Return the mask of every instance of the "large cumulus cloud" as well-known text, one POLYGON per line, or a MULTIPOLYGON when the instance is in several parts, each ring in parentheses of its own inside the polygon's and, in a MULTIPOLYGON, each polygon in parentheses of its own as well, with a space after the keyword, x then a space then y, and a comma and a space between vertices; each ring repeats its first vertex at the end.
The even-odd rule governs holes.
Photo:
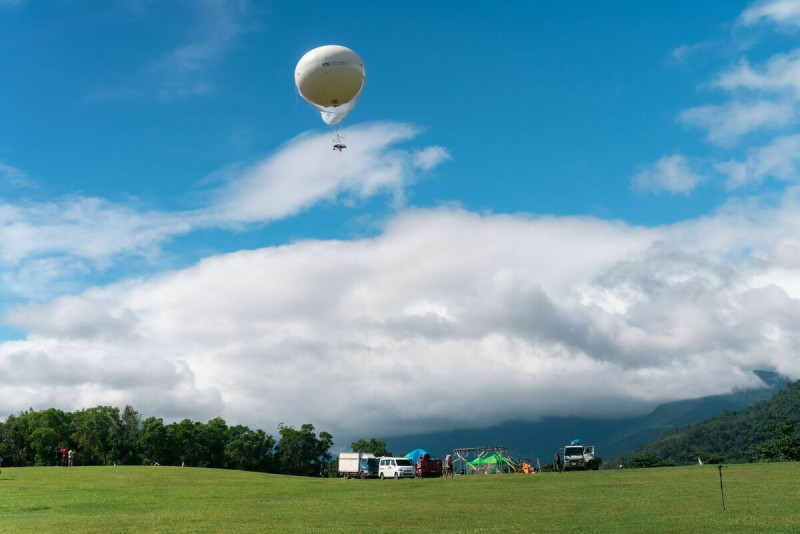
POLYGON ((546 217, 474 213, 456 208, 405 211, 390 220, 378 237, 354 241, 307 241, 207 258, 190 268, 144 280, 99 287, 45 304, 16 307, 5 321, 28 334, 26 339, 0 344, 2 367, 17 370, 0 378, 0 404, 29 406, 70 405, 128 402, 151 414, 225 418, 269 428, 309 421, 336 432, 372 434, 480 424, 523 417, 580 414, 605 415, 628 413, 653 403, 759 385, 752 368, 772 368, 797 379, 800 375, 796 354, 800 330, 800 286, 793 282, 800 267, 800 222, 797 193, 789 191, 779 203, 732 204, 710 216, 669 226, 646 228, 587 217, 546 217))

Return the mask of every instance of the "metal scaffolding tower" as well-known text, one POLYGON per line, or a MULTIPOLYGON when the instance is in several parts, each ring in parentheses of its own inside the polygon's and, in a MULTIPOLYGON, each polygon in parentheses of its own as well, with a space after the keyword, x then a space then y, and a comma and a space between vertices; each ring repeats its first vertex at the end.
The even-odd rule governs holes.
POLYGON ((489 446, 487 447, 457 448, 453 450, 454 472, 458 474, 475 474, 475 471, 468 463, 478 458, 485 457, 495 454, 509 460, 508 447, 504 446, 489 446))

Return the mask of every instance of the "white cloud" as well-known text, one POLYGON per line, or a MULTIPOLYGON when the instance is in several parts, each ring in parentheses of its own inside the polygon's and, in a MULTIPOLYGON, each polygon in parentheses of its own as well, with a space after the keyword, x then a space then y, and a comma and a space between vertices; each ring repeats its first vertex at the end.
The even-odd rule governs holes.
POLYGON ((453 159, 446 148, 438 146, 432 146, 416 152, 414 155, 414 165, 419 168, 426 171, 430 170, 437 166, 441 163, 453 159))
POLYGON ((50 299, 54 295, 78 291, 82 286, 77 281, 93 273, 92 262, 69 255, 55 255, 57 256, 27 258, 11 266, 4 266, 0 272, 0 282, 2 282, 3 296, 21 296, 29 299, 42 300, 50 299))
POLYGON ((642 228, 590 218, 480 215, 457 209, 411 210, 392 218, 380 236, 355 242, 311 241, 211 257, 188 269, 145 280, 100 287, 46 304, 16 307, 5 320, 28 335, 25 340, 0 343, 0 366, 17 371, 0 379, 0 411, 53 405, 49 391, 65 394, 57 404, 65 409, 105 402, 130 403, 149 414, 204 419, 215 415, 272 430, 277 423, 311 422, 332 432, 376 435, 560 414, 607 415, 641 404, 720 392, 759 383, 749 372, 753 368, 774 368, 792 377, 800 377, 797 354, 800 331, 800 263, 798 194, 791 192, 776 206, 733 202, 715 215, 660 228, 642 228))
POLYGON ((707 41, 691 44, 683 44, 672 50, 671 55, 672 60, 679 63, 685 61, 690 57, 698 53, 705 51, 714 47, 714 43, 707 41))
POLYGON ((715 81, 713 85, 729 91, 739 89, 767 92, 788 92, 795 98, 800 97, 800 49, 796 49, 787 54, 779 54, 772 56, 762 68, 753 68, 746 59, 742 60, 738 66, 721 74, 715 81))
POLYGON ((24 307, 12 309, 7 316, 9 322, 46 336, 68 339, 90 339, 125 340, 134 330, 136 319, 129 310, 111 310, 104 303, 80 296, 63 296, 55 299, 46 305, 30 304, 24 307))
POLYGON ((651 166, 640 171, 633 179, 633 187, 638 190, 658 193, 663 191, 675 194, 676 193, 687 194, 691 192, 700 184, 705 181, 704 177, 691 170, 689 162, 686 157, 680 154, 675 154, 671 156, 664 156, 651 166))
POLYGON ((710 142, 729 146, 743 136, 754 132, 778 130, 795 122, 797 113, 794 105, 788 102, 765 100, 750 102, 733 101, 725 104, 704 106, 687 109, 680 113, 679 120, 687 125, 707 129, 707 139, 710 142))
MULTIPOLYGON (((757 133, 770 133, 795 127, 798 119, 798 103, 800 99, 800 48, 786 53, 773 54, 765 63, 754 65, 745 57, 740 58, 737 65, 723 71, 703 87, 711 87, 725 91, 730 100, 720 104, 694 107, 683 111, 679 114, 679 121, 687 125, 707 130, 707 140, 718 145, 731 147, 744 136, 757 133)), ((792 25, 799 21, 800 3, 795 0, 788 1, 774 0, 755 3, 743 12, 739 19, 740 23, 753 24, 767 20, 785 25, 792 25)), ((679 48, 676 52, 685 53, 688 49, 679 48)))
POLYGON ((727 175, 727 187, 732 189, 748 185, 759 185, 766 179, 771 177, 784 182, 797 183, 800 179, 800 133, 796 135, 776 137, 769 145, 755 149, 751 149, 743 161, 731 160, 717 164, 717 169, 727 175))
POLYGON ((99 264, 108 263, 115 254, 147 254, 156 245, 173 235, 183 233, 190 227, 183 217, 153 212, 137 212, 129 207, 108 202, 98 198, 68 197, 60 201, 46 202, 28 202, 20 204, 0 203, 0 264, 15 265, 26 259, 44 256, 60 256, 86 259, 99 264))
POLYGON ((0 161, 0 189, 7 188, 14 188, 29 187, 33 184, 24 171, 0 161))
POLYGON ((750 5, 740 16, 738 22, 744 25, 753 25, 763 23, 770 23, 778 26, 794 28, 800 27, 800 3, 795 0, 759 0, 750 5))
POLYGON ((373 123, 347 128, 347 148, 341 152, 331 150, 330 135, 324 134, 299 136, 282 147, 278 153, 243 170, 236 171, 235 180, 217 191, 208 217, 229 222, 253 222, 268 221, 294 215, 320 202, 348 198, 364 199, 383 192, 401 196, 405 185, 415 177, 415 169, 430 170, 450 156, 442 147, 430 147, 414 151, 395 149, 392 145, 411 139, 419 132, 412 125, 393 123, 373 123))
MULTIPOLYGON (((210 194, 209 204, 192 211, 170 212, 140 209, 136 206, 110 202, 102 199, 73 196, 45 202, 26 201, 14 203, 0 199, 0 278, 6 292, 38 298, 48 296, 47 291, 70 289, 69 281, 109 267, 130 257, 157 258, 165 241, 200 228, 220 227, 236 229, 247 223, 262 223, 294 215, 321 202, 348 202, 386 193, 402 200, 404 188, 416 179, 420 170, 427 171, 449 158, 447 150, 441 147, 399 149, 396 144, 413 139, 418 130, 409 124, 374 123, 348 128, 348 148, 342 153, 331 151, 329 134, 304 134, 289 142, 274 154, 247 167, 234 166, 219 173, 226 182, 210 194)), ((5 174, 13 176, 22 172, 7 166, 5 174)))

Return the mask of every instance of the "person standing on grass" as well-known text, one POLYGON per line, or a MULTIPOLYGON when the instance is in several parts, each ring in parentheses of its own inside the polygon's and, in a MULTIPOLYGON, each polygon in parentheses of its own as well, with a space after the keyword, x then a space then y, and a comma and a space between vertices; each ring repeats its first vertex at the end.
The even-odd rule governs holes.
POLYGON ((452 455, 448 454, 445 459, 444 470, 444 477, 447 478, 448 476, 452 477, 454 476, 452 455))
POLYGON ((67 462, 68 449, 64 446, 61 450, 61 465, 66 467, 68 465, 67 462))
POLYGON ((71 449, 68 452, 68 465, 69 467, 73 467, 73 462, 75 451, 71 449))

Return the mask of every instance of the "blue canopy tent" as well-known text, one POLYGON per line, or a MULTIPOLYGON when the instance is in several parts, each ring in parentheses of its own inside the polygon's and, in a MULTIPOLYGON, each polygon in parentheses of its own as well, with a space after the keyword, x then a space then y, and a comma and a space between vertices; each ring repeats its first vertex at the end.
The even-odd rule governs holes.
POLYGON ((427 451, 423 449, 418 449, 413 450, 405 455, 405 458, 410 459, 415 466, 420 459, 421 459, 424 454, 429 454, 432 459, 434 456, 427 451))

